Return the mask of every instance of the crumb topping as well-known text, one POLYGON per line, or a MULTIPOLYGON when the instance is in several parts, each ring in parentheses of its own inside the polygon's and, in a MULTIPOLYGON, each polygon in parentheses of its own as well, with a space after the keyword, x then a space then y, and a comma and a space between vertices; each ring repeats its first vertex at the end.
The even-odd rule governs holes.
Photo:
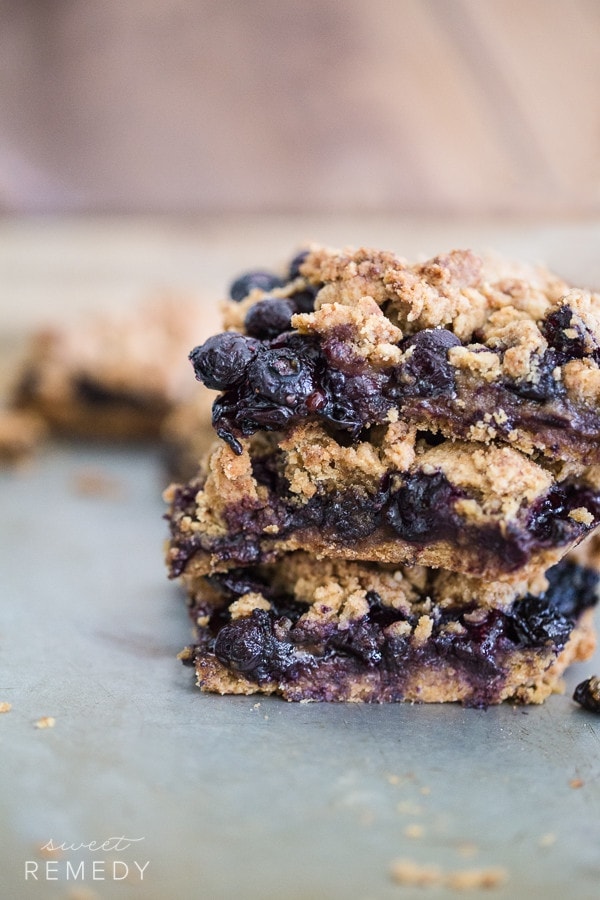
POLYGON ((320 335, 341 331, 344 336, 344 342, 355 356, 368 360, 374 367, 396 364, 402 356, 398 343, 402 337, 402 331, 387 319, 373 298, 367 295, 359 299, 355 306, 349 306, 337 303, 324 304, 313 313, 295 315, 292 319, 292 324, 301 334, 316 333, 320 335))

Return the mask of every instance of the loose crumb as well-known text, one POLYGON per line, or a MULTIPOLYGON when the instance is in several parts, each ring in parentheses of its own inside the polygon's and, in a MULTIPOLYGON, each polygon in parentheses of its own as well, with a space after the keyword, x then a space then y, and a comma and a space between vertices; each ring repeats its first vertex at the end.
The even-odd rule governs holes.
POLYGON ((12 708, 12 704, 9 702, 4 701, 0 702, 0 714, 3 713, 8 713, 12 708))
POLYGON ((422 865, 411 860, 403 859, 392 863, 391 874, 392 879, 399 884, 423 887, 435 886, 446 887, 458 890, 468 890, 497 887, 505 883, 508 879, 508 872, 503 867, 493 867, 444 871, 435 865, 422 865))
POLYGON ((574 789, 578 789, 584 786, 584 782, 582 779, 578 778, 570 779, 569 786, 574 789))
POLYGON ((79 888, 74 888, 68 891, 67 896, 68 900, 99 900, 99 895, 91 889, 86 887, 77 887, 79 888))
POLYGON ((72 480, 72 485, 75 492, 84 496, 113 498, 121 496, 123 492, 123 488, 119 481, 101 470, 91 469, 83 469, 74 473, 72 480))
POLYGON ((485 869, 461 870, 449 873, 446 877, 445 884, 449 887, 458 890, 484 889, 497 887, 503 884, 507 881, 507 871, 500 867, 490 867, 485 869))
POLYGON ((431 886, 443 884, 443 875, 439 867, 432 865, 422 865, 406 859, 396 861, 392 864, 391 873, 391 878, 399 884, 415 886, 431 886))
POLYGON ((55 718, 51 716, 45 716, 38 719, 35 723, 35 727, 39 729, 52 728, 55 726, 55 718))

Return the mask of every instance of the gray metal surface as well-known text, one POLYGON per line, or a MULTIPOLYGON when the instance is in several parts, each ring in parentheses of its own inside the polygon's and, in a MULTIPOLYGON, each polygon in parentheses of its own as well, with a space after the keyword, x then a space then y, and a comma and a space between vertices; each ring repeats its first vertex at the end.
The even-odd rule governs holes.
POLYGON ((101 898, 244 898, 248 900, 330 898, 372 900, 423 895, 422 889, 401 887, 390 880, 390 863, 402 857, 452 870, 500 864, 509 872, 508 884, 491 892, 494 897, 594 898, 600 896, 600 720, 578 709, 569 698, 577 681, 600 666, 600 658, 569 673, 567 693, 538 708, 503 707, 480 711, 451 706, 290 705, 275 699, 215 697, 201 694, 175 655, 190 637, 179 588, 167 582, 162 565, 161 472, 158 460, 145 451, 53 446, 28 472, 1 474, 1 553, 0 700, 12 703, 12 711, 0 716, 2 898, 75 897, 83 889, 101 898), (60 857, 41 854, 42 844, 100 844, 116 836, 124 839, 103 849, 67 849, 60 857), (83 493, 76 488, 97 470, 112 479, 107 492, 83 493), (34 724, 42 715, 55 717, 55 728, 37 729, 34 724))

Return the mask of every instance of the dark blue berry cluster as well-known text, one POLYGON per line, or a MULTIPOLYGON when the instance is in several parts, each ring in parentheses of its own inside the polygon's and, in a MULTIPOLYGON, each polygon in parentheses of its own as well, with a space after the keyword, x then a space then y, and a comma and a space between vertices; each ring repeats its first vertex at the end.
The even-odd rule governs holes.
POLYGON ((197 378, 207 386, 224 392, 213 406, 213 422, 218 434, 239 453, 239 437, 249 435, 260 429, 277 430, 305 418, 318 418, 334 430, 347 432, 351 438, 356 438, 364 428, 384 421, 389 410, 406 396, 429 396, 452 395, 454 391, 454 370, 447 360, 448 349, 460 342, 450 331, 440 328, 423 330, 405 341, 403 347, 411 350, 404 364, 377 371, 359 357, 352 356, 343 337, 334 335, 323 341, 288 330, 273 335, 269 333, 289 321, 290 313, 285 301, 270 299, 259 302, 250 309, 247 318, 247 335, 228 333, 217 335, 193 350, 190 356, 197 378), (274 306, 276 315, 270 320, 269 314, 274 306))

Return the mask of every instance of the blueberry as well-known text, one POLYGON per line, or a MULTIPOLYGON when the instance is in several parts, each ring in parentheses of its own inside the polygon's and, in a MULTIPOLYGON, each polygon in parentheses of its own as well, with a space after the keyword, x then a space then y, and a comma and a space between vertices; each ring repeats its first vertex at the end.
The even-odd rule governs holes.
POLYGON ((585 609, 596 604, 598 587, 600 582, 600 575, 594 570, 563 559, 561 563, 551 568, 547 573, 549 585, 546 595, 549 603, 563 615, 571 618, 575 618, 585 609))
POLYGON ((189 355, 197 380, 204 383, 206 387, 220 391, 226 390, 239 382, 244 376, 246 370, 251 361, 256 358, 261 345, 255 340, 235 332, 226 332, 211 337, 203 344, 193 349, 189 355))
POLYGON ((229 291, 230 298, 236 302, 240 302, 254 289, 260 289, 266 292, 282 286, 285 282, 279 277, 272 273, 260 270, 253 270, 240 275, 231 285, 229 291))
POLYGON ((238 598, 250 592, 257 593, 262 593, 265 597, 269 590, 268 586, 253 570, 239 569, 233 568, 224 573, 218 573, 207 576, 206 580, 212 586, 224 592, 229 597, 238 598))
POLYGON ((591 677, 578 684, 573 695, 573 699, 584 708, 591 712, 600 714, 600 678, 596 677, 591 677))
POLYGON ((337 538, 347 542, 351 542, 364 539, 374 532, 378 524, 381 505, 378 497, 371 497, 363 493, 356 487, 343 494, 334 494, 332 498, 324 500, 323 511, 324 528, 337 538))
POLYGON ((295 659, 292 645, 284 640, 279 640, 274 631, 274 614, 261 609, 254 609, 250 616, 234 620, 220 629, 214 644, 214 653, 221 663, 260 682, 269 678, 280 679, 294 665, 295 659))
POLYGON ((578 526, 569 513, 578 506, 585 505, 583 499, 585 495, 573 483, 562 483, 552 487, 545 496, 536 502, 530 512, 527 523, 528 530, 539 543, 545 545, 562 545, 572 538, 578 526))
POLYGON ((328 646, 351 656, 355 657, 368 667, 378 666, 382 660, 381 648, 385 642, 380 630, 367 621, 363 621, 355 624, 349 629, 337 632, 328 642, 328 646))
POLYGON ((300 357, 290 349, 284 347, 266 350, 252 361, 248 369, 247 376, 252 390, 259 397, 292 409, 314 392, 315 386, 313 368, 307 360, 300 357))
POLYGON ((293 280, 301 276, 300 268, 308 256, 310 250, 304 249, 294 256, 289 265, 289 279, 293 280))
POLYGON ((314 311, 315 298, 319 288, 309 286, 302 290, 296 291, 289 296, 289 300, 293 303, 295 312, 300 313, 309 313, 314 311))
POLYGON ((552 644, 558 648, 564 647, 573 628, 573 623, 568 617, 564 616, 549 603, 547 596, 535 597, 529 595, 522 600, 515 604, 508 618, 507 634, 512 641, 518 644, 530 646, 542 646, 546 644, 552 644))
POLYGON ((513 392, 524 398, 543 402, 554 398, 563 389, 553 376, 553 370, 561 363, 556 351, 550 349, 546 351, 540 359, 538 365, 536 382, 523 379, 514 381, 510 380, 506 382, 506 387, 513 392))
POLYGON ((269 634, 265 623, 260 617, 251 616, 244 618, 238 619, 222 628, 216 638, 214 649, 217 659, 225 665, 244 673, 252 672, 264 663, 265 650, 268 644, 269 634))
POLYGON ((451 536, 456 532, 457 524, 454 508, 454 503, 458 496, 458 492, 450 483, 444 474, 440 472, 429 475, 418 473, 407 475, 402 486, 391 495, 386 514, 387 521, 405 541, 435 540, 451 536))
POLYGON ((414 347, 443 355, 450 349, 455 346, 459 346, 461 342, 455 334, 447 329, 440 327, 424 329, 407 338, 403 343, 403 350, 413 345, 414 347))
POLYGON ((419 396, 437 396, 454 392, 455 369, 447 360, 447 353, 451 347, 460 345, 460 340, 451 332, 443 328, 434 329, 425 329, 406 339, 402 345, 403 351, 413 347, 412 353, 401 367, 401 379, 411 385, 411 392, 419 396))
POLYGON ((548 342, 562 357, 561 363, 574 358, 582 358, 592 352, 595 357, 598 352, 598 346, 592 334, 581 325, 573 321, 573 311, 568 304, 563 304, 548 315, 542 326, 542 331, 548 342))
POLYGON ((244 325, 247 333, 253 337, 261 339, 269 339, 291 329, 291 316, 297 311, 290 300, 284 299, 265 298, 251 307, 246 314, 244 325))

